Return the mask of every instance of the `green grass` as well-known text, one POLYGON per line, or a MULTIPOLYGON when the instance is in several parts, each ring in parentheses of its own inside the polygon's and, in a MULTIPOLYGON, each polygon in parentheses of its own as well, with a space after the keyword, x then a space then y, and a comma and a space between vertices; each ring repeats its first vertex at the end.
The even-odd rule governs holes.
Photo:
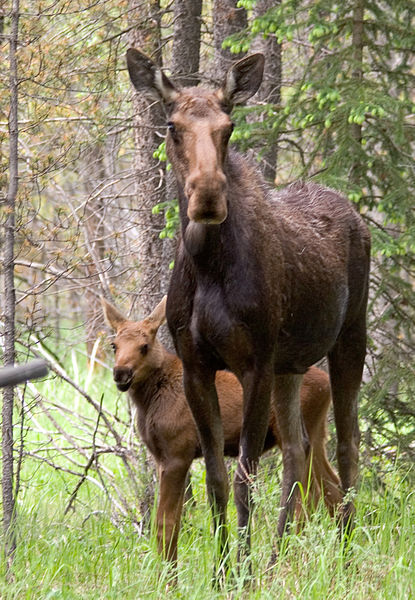
MULTIPOLYGON (((276 541, 276 524, 278 509, 274 501, 277 495, 272 477, 264 482, 256 512, 252 555, 254 576, 248 588, 236 577, 233 587, 217 593, 210 587, 213 562, 209 512, 205 502, 200 502, 186 511, 179 547, 179 580, 177 588, 170 589, 167 597, 192 599, 213 598, 239 598, 376 599, 413 599, 415 592, 415 515, 413 497, 407 480, 395 478, 394 486, 382 494, 371 486, 369 480, 364 480, 357 500, 356 527, 347 553, 342 552, 335 526, 320 506, 300 534, 290 536, 274 568, 267 568, 271 550, 276 541)), ((140 537, 128 522, 117 526, 112 522, 110 512, 98 502, 94 512, 88 515, 82 509, 63 517, 67 496, 61 481, 50 478, 19 502, 18 523, 18 545, 13 567, 13 581, 6 582, 3 565, 0 582, 0 595, 3 600, 60 598, 65 599, 138 599, 165 597, 170 573, 156 553, 154 535, 145 534, 140 537)), ((232 541, 232 557, 234 562, 236 541, 235 510, 230 504, 230 522, 232 541)), ((202 490, 196 490, 196 495, 204 495, 202 490)))
MULTIPOLYGON (((216 592, 211 585, 213 566, 213 546, 210 516, 206 501, 203 464, 196 464, 192 480, 196 503, 186 508, 179 543, 178 587, 168 586, 172 573, 156 553, 155 535, 146 530, 140 535, 129 519, 119 515, 96 485, 86 480, 72 511, 63 514, 77 479, 27 456, 23 464, 21 492, 18 499, 17 528, 18 543, 11 574, 8 578, 2 561, 0 573, 0 596, 1 600, 92 599, 143 599, 176 598, 200 600, 220 598, 249 599, 382 600, 415 598, 415 508, 412 473, 403 474, 389 463, 383 476, 384 486, 380 489, 374 471, 368 469, 361 474, 361 482, 357 499, 356 525, 347 553, 342 550, 336 527, 323 507, 319 506, 299 535, 291 535, 284 542, 275 566, 268 568, 272 549, 277 547, 276 527, 278 518, 279 476, 270 466, 276 461, 265 460, 258 476, 252 550, 253 576, 248 586, 235 570, 232 585, 216 592)), ((70 406, 81 401, 56 381, 45 384, 44 391, 70 406)), ((236 561, 236 512, 231 498, 229 509, 232 566, 236 561)), ((32 430, 27 415, 25 448, 45 443, 38 431, 32 430)), ((109 456, 108 461, 121 487, 127 476, 125 469, 114 456, 109 456)), ((109 384, 105 389, 106 401, 117 406, 120 401, 109 384)), ((96 399, 102 391, 103 381, 101 374, 98 389, 89 389, 96 399)), ((66 424, 70 433, 76 433, 76 425, 66 424)), ((241 571, 246 573, 247 565, 243 563, 241 571)), ((39 410, 38 423, 43 418, 39 410)))

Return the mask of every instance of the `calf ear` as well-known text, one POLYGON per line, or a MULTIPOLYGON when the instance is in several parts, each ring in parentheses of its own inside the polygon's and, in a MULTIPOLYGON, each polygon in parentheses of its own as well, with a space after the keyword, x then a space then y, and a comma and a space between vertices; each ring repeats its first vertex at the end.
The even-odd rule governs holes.
POLYGON ((157 100, 162 100, 167 104, 173 103, 177 96, 178 91, 174 85, 156 64, 142 52, 134 48, 130 48, 127 52, 126 56, 128 69, 130 78, 134 86, 138 91, 146 93, 157 100))
POLYGON ((122 324, 126 321, 125 317, 119 312, 117 308, 107 301, 104 297, 100 296, 100 299, 103 311, 105 321, 109 328, 116 332, 120 326, 122 324))
POLYGON ((161 301, 154 309, 149 316, 145 318, 145 323, 149 325, 151 329, 154 334, 158 331, 159 327, 165 322, 166 318, 166 309, 167 295, 165 295, 161 301))
POLYGON ((256 93, 260 86, 262 81, 265 60, 263 54, 257 53, 248 56, 238 61, 229 69, 224 83, 219 93, 222 97, 222 102, 230 108, 236 104, 243 104, 252 96, 256 93))

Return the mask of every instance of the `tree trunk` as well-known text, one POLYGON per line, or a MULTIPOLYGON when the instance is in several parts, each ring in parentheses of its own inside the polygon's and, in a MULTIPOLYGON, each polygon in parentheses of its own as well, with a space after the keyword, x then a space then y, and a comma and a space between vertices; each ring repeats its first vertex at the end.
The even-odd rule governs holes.
MULTIPOLYGON (((163 246, 159 234, 163 227, 163 214, 153 215, 152 208, 157 204, 165 200, 165 169, 153 157, 154 150, 158 147, 163 138, 161 130, 166 120, 160 103, 148 99, 142 94, 135 92, 133 99, 133 120, 135 149, 134 174, 138 212, 137 228, 140 239, 139 251, 140 273, 140 286, 138 298, 141 309, 147 316, 162 298, 163 246)), ((162 64, 160 25, 161 14, 159 0, 130 0, 130 22, 134 26, 130 34, 130 44, 142 50, 160 65, 162 64)), ((148 526, 150 521, 150 509, 154 501, 154 486, 155 480, 153 462, 149 459, 147 449, 142 444, 145 479, 145 493, 139 500, 143 521, 148 526)))
MULTIPOLYGON (((200 39, 202 0, 175 0, 174 9, 174 29, 171 62, 171 71, 174 82, 180 86, 196 86, 199 82, 200 39)), ((165 239, 163 245, 162 280, 162 292, 167 294, 171 272, 169 265, 174 259, 177 240, 177 236, 173 239, 165 239)), ((171 202, 178 198, 176 183, 172 171, 166 171, 166 199, 171 202)), ((158 337, 169 350, 173 352, 173 343, 166 325, 159 330, 158 337)))
MULTIPOLYGON (((19 14, 19 0, 12 1, 9 65, 9 73, 10 107, 8 124, 9 136, 9 181, 6 205, 7 213, 5 224, 4 275, 4 365, 13 365, 15 361, 15 302, 14 269, 15 215, 16 198, 18 189, 18 94, 17 61, 16 56, 18 36, 19 14)), ((5 538, 5 553, 10 566, 16 546, 15 531, 15 501, 13 487, 13 417, 14 387, 5 387, 3 394, 2 421, 2 483, 3 519, 5 538)))
MULTIPOLYGON (((107 179, 104 157, 106 149, 101 143, 95 143, 85 155, 82 175, 85 180, 85 187, 88 197, 85 207, 83 225, 84 237, 89 256, 86 262, 86 269, 89 283, 94 283, 93 287, 87 287, 84 294, 84 313, 86 317, 86 343, 88 358, 90 358, 97 338, 104 325, 102 310, 97 291, 101 289, 107 297, 111 298, 107 283, 104 264, 105 256, 105 203, 99 191, 107 179)), ((102 349, 98 347, 97 357, 102 359, 104 355, 102 349)))
MULTIPOLYGON (((364 16, 364 0, 356 0, 353 11, 353 27, 352 36, 353 58, 353 71, 352 76, 356 81, 358 87, 363 77, 363 66, 364 28, 363 18, 364 16)), ((357 144, 361 145, 362 135, 362 128, 360 124, 356 123, 351 123, 351 134, 357 144)), ((352 166, 351 179, 355 184, 359 182, 361 171, 361 167, 357 162, 352 166)))
MULTIPOLYGON (((281 100, 282 59, 281 52, 281 44, 278 43, 275 35, 270 35, 265 40, 262 36, 258 36, 253 45, 252 50, 258 52, 262 52, 266 58, 264 72, 264 78, 257 96, 258 99, 267 103, 279 105, 281 100)), ((276 143, 272 144, 268 144, 261 157, 261 166, 264 176, 269 182, 274 183, 276 178, 277 158, 278 147, 276 143)), ((259 17, 263 15, 276 4, 275 0, 258 0, 254 10, 254 18, 259 17)))
MULTIPOLYGON (((139 249, 140 275, 139 303, 144 313, 149 314, 162 297, 161 281, 163 246, 159 234, 163 227, 163 219, 161 214, 156 215, 152 214, 152 208, 165 199, 165 182, 164 169, 152 156, 162 140, 161 128, 165 120, 160 104, 148 99, 142 94, 135 92, 133 99, 133 119, 135 150, 134 173, 138 211, 137 228, 140 241, 139 249)), ((130 42, 132 46, 139 48, 161 65, 160 8, 158 0, 150 0, 146 2, 139 0, 130 0, 130 22, 134 26, 130 34, 130 42)))
POLYGON ((232 63, 239 58, 242 58, 243 54, 238 55, 232 54, 229 49, 223 49, 222 44, 225 39, 231 35, 240 31, 247 26, 247 15, 245 9, 237 7, 237 0, 214 0, 213 14, 214 18, 213 28, 214 46, 215 51, 214 58, 214 66, 213 77, 218 83, 222 83, 224 75, 232 63))
POLYGON ((173 43, 171 63, 171 71, 175 82, 181 86, 196 86, 199 82, 200 33, 201 25, 201 20, 202 0, 175 0, 174 7, 174 26, 173 43))

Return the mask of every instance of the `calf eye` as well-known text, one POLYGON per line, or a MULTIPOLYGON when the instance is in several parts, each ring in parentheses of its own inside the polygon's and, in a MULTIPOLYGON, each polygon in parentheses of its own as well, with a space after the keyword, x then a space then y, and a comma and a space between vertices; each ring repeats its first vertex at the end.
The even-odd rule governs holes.
POLYGON ((179 138, 178 133, 176 127, 174 123, 170 121, 170 122, 167 123, 167 127, 170 134, 174 142, 178 142, 179 138))
POLYGON ((112 342, 110 345, 113 351, 115 352, 117 348, 116 349, 116 344, 112 342))
POLYGON ((141 346, 140 349, 141 354, 144 356, 148 353, 148 344, 145 344, 141 346))

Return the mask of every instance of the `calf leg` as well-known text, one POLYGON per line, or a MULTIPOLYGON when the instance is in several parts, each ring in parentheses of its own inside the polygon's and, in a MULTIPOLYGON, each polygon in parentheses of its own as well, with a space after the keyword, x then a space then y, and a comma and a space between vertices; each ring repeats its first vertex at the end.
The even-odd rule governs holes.
POLYGON ((298 491, 298 483, 305 480, 306 459, 309 448, 307 436, 302 420, 300 405, 300 389, 303 375, 278 375, 276 379, 274 389, 274 398, 277 420, 280 432, 283 461, 283 475, 280 517, 278 523, 278 533, 281 537, 287 529, 294 513, 298 491))
POLYGON ((222 569, 227 560, 228 552, 228 533, 226 525, 226 513, 229 491, 228 476, 224 460, 224 439, 219 407, 215 384, 215 371, 204 369, 195 370, 195 365, 200 363, 193 357, 191 369, 184 367, 184 385, 186 397, 198 429, 202 452, 205 460, 206 468, 206 481, 208 495, 213 515, 215 531, 218 531, 219 554, 217 568, 217 572, 222 569))
POLYGON ((238 553, 238 562, 242 557, 242 553, 248 553, 250 548, 250 521, 252 505, 252 480, 256 473, 259 459, 263 451, 264 442, 269 423, 270 400, 273 378, 273 374, 270 368, 247 373, 243 378, 244 408, 243 421, 240 438, 240 446, 238 462, 234 480, 234 493, 238 516, 238 525, 241 537, 238 553))
POLYGON ((186 477, 190 464, 187 462, 172 460, 168 464, 160 465, 159 470, 160 483, 159 500, 157 512, 157 532, 158 550, 166 559, 175 563, 177 562, 177 541, 179 532, 186 477))
POLYGON ((316 487, 323 492, 324 501, 331 516, 334 516, 335 511, 342 501, 342 497, 339 478, 332 467, 328 459, 326 449, 326 411, 322 415, 321 419, 312 430, 307 428, 309 434, 311 450, 310 454, 312 477, 312 482, 316 482, 316 487))
MULTIPOLYGON (((348 492, 356 484, 358 465, 358 448, 360 436, 357 413, 358 392, 360 387, 366 350, 366 334, 364 318, 361 321, 341 334, 335 346, 328 356, 335 421, 337 433, 337 457, 339 474, 344 493, 348 492)), ((353 501, 349 500, 342 506, 342 527, 348 530, 351 526, 351 520, 354 513, 353 501)))

